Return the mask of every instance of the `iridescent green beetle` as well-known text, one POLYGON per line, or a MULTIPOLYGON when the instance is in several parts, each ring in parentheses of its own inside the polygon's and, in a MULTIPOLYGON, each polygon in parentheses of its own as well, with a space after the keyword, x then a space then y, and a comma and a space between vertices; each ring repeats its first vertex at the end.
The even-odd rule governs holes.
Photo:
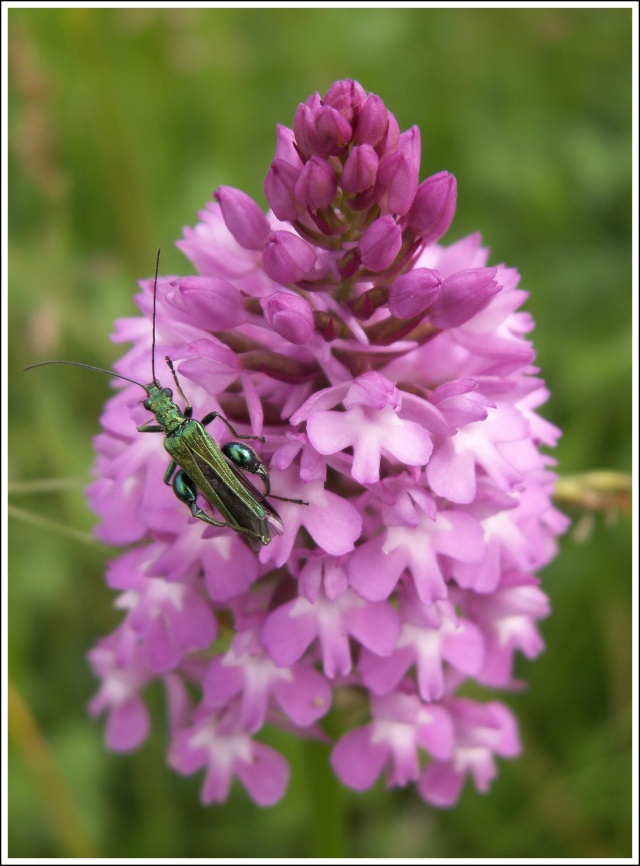
POLYGON ((155 371, 156 295, 160 251, 158 251, 153 294, 152 355, 152 381, 146 385, 124 376, 97 367, 76 362, 52 360, 31 365, 26 370, 51 364, 60 364, 82 367, 136 384, 147 393, 143 406, 154 414, 157 423, 143 424, 137 428, 139 432, 164 432, 164 446, 172 459, 163 478, 167 485, 171 485, 177 498, 187 505, 193 517, 216 527, 228 527, 243 535, 255 551, 272 540, 272 531, 281 535, 284 528, 280 515, 267 501, 267 497, 304 505, 308 503, 271 494, 269 472, 256 452, 244 442, 230 441, 219 447, 204 428, 218 417, 237 439, 265 441, 263 436, 240 435, 225 417, 216 411, 209 412, 200 422, 192 417, 193 409, 179 384, 172 360, 165 358, 177 388, 186 405, 183 412, 174 401, 172 389, 161 387, 155 371), (224 518, 219 520, 202 510, 198 503, 198 494, 224 518), (245 476, 244 471, 259 476, 264 484, 264 492, 260 492, 245 476))

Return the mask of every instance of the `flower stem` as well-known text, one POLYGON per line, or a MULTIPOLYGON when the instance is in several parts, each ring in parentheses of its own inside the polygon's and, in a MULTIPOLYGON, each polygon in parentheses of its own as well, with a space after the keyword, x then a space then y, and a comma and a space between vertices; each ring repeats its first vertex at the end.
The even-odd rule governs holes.
POLYGON ((348 850, 345 791, 331 769, 328 752, 329 746, 308 739, 304 745, 304 755, 308 782, 310 817, 309 823, 311 832, 309 857, 335 858, 348 856, 348 850))
POLYGON ((610 470, 596 470, 571 476, 565 476, 558 478, 555 485, 554 498, 559 505, 572 505, 586 511, 600 511, 630 513, 631 509, 632 479, 630 475, 610 470))

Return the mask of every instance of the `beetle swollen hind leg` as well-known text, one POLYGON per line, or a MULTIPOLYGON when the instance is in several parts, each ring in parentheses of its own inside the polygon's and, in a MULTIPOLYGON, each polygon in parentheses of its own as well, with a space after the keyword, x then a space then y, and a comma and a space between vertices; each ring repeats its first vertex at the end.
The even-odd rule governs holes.
MULTIPOLYGON (((282 501, 289 502, 296 504, 308 505, 309 503, 303 500, 279 496, 270 492, 270 482, 268 470, 255 454, 257 462, 255 466, 248 464, 246 458, 240 461, 233 451, 233 447, 236 443, 230 442, 223 445, 221 449, 230 460, 238 467, 253 474, 257 474, 262 480, 265 486, 264 496, 282 501)), ((254 439, 262 442, 266 441, 263 436, 255 435, 243 435, 238 433, 227 419, 220 413, 214 410, 203 417, 200 423, 205 426, 212 422, 215 418, 219 418, 227 427, 233 436, 239 439, 254 439)))
POLYGON ((165 473, 164 481, 167 485, 171 485, 174 493, 179 500, 187 505, 193 517, 215 527, 222 528, 230 528, 237 532, 264 543, 262 536, 250 529, 223 521, 216 520, 201 509, 197 504, 197 488, 190 476, 182 469, 175 471, 179 466, 172 459, 165 473))

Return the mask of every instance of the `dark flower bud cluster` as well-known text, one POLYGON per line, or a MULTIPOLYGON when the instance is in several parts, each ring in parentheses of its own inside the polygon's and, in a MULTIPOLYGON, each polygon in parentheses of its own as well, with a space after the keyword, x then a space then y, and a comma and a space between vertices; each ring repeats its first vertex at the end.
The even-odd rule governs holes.
MULTIPOLYGON (((260 207, 242 191, 222 186, 216 194, 227 228, 242 247, 261 252, 264 271, 273 281, 307 292, 326 292, 348 305, 350 310, 360 321, 368 321, 379 307, 390 307, 394 319, 421 319, 433 312, 439 324, 427 319, 437 330, 447 326, 448 319, 439 313, 443 306, 450 307, 451 291, 438 307, 438 294, 444 280, 436 270, 422 282, 413 281, 414 312, 402 312, 408 305, 389 301, 407 293, 407 282, 399 283, 412 269, 425 247, 436 242, 449 228, 456 209, 456 180, 444 170, 419 183, 420 135, 418 126, 401 133, 396 119, 378 96, 366 93, 356 81, 337 81, 322 99, 317 92, 297 109, 292 130, 279 126, 276 154, 265 179, 264 190, 275 217, 290 224, 291 230, 272 231, 260 207), (357 303, 365 292, 367 302, 357 303)), ((468 278, 473 300, 468 303, 463 287, 457 294, 461 307, 454 320, 471 316, 493 297, 491 276, 485 273, 483 291, 478 286, 484 275, 475 273, 468 278)), ((388 344, 393 338, 406 335, 406 321, 391 327, 367 332, 371 342, 388 344)), ((333 320, 331 332, 323 331, 327 340, 344 335, 347 323, 333 320)))

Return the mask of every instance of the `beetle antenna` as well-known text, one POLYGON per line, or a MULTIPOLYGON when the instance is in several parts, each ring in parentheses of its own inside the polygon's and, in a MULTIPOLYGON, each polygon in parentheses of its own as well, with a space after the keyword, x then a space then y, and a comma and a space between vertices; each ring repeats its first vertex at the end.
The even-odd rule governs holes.
POLYGON ((153 293, 153 303, 152 326, 152 379, 155 384, 158 384, 156 377, 155 366, 156 325, 156 311, 157 285, 160 255, 161 249, 158 247, 156 262, 153 293))
POLYGON ((108 376, 124 380, 137 385, 145 390, 145 386, 139 382, 128 377, 94 366, 82 363, 63 360, 49 360, 27 366, 22 371, 27 371, 31 369, 53 364, 59 364, 79 367, 102 373, 108 376))
POLYGON ((187 408, 191 408, 190 402, 184 393, 179 383, 175 369, 172 360, 167 356, 165 356, 165 360, 167 363, 171 372, 178 391, 181 396, 185 402, 187 408))

